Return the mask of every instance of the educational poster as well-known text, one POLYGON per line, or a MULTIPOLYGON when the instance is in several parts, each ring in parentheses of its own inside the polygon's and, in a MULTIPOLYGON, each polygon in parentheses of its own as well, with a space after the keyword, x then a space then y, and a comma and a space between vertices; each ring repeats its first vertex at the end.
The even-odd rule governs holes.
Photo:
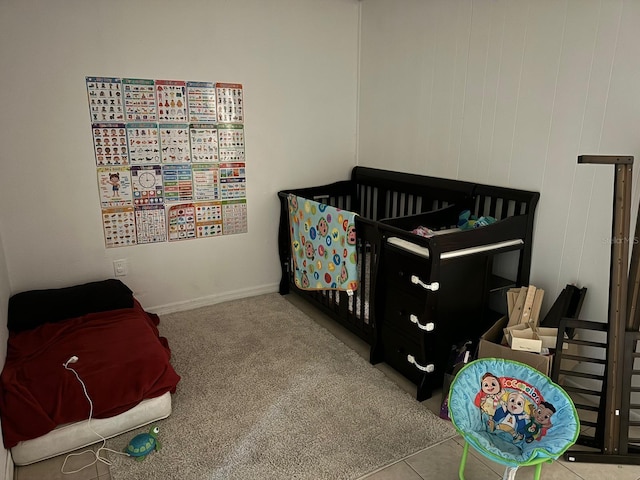
POLYGON ((218 166, 210 164, 196 164, 192 166, 193 178, 193 198, 195 201, 208 200, 219 200, 220 198, 218 171, 218 166))
POLYGON ((247 217, 246 200, 238 200, 236 201, 230 201, 222 202, 223 226, 223 234, 227 235, 247 232, 247 217))
POLYGON ((216 111, 215 84, 212 82, 187 82, 187 92, 189 119, 190 122, 209 122, 213 123, 217 122, 216 111))
POLYGON ((135 209, 135 218, 137 237, 137 243, 141 244, 163 242, 167 241, 165 214, 165 209, 163 205, 145 205, 135 209))
POLYGON ((190 127, 190 134, 191 156, 193 163, 209 163, 218 161, 218 130, 215 124, 192 124, 190 127))
POLYGON ((105 241, 107 248, 198 238, 213 237, 247 232, 247 185, 246 181, 243 88, 241 83, 226 83, 85 76, 93 145, 93 150, 105 241))
POLYGON ((162 174, 162 167, 159 165, 147 165, 141 166, 135 165, 131 167, 131 178, 133 189, 133 200, 134 206, 151 205, 158 205, 164 202, 164 193, 162 174))
POLYGON ((159 122, 177 123, 178 122, 187 122, 186 85, 185 81, 155 80, 158 114, 158 118, 159 122))
POLYGON ((219 138, 219 157, 221 162, 245 162, 244 145, 244 130, 243 125, 237 124, 222 124, 218 126, 219 138))
POLYGON ((196 234, 198 238, 203 237, 218 236, 223 234, 222 215, 222 206, 220 202, 212 202, 210 203, 200 203, 196 204, 196 234))
POLYGON ((126 119, 127 122, 157 122, 155 87, 155 82, 151 80, 124 78, 122 82, 125 100, 124 99, 126 119))
POLYGON ((160 164, 160 151, 158 131, 158 127, 156 123, 128 123, 126 130, 128 139, 129 151, 129 160, 132 165, 139 164, 160 164))
POLYGON ((130 172, 128 167, 100 167, 97 169, 98 177, 98 182, 100 194, 100 198, 102 207, 108 207, 129 206, 133 204, 132 194, 130 172))
POLYGON ((160 143, 162 163, 185 163, 190 162, 189 129, 188 124, 162 124, 160 127, 160 143))
POLYGON ((169 241, 182 240, 196 238, 195 213, 195 208, 193 204, 181 204, 179 205, 175 205, 169 208, 168 216, 169 230, 169 241))
POLYGON ((166 202, 183 201, 189 201, 193 199, 192 169, 190 165, 164 165, 162 169, 164 196, 166 202))
POLYGON ((133 207, 125 207, 123 208, 106 208, 102 209, 102 220, 105 239, 105 246, 108 248, 135 245, 136 241, 134 211, 133 207))
POLYGON ((94 151, 97 166, 110 165, 125 165, 129 164, 128 155, 125 124, 117 123, 110 124, 104 123, 92 124, 92 131, 94 143, 94 151))
POLYGON ((89 104, 91 123, 104 122, 124 122, 124 113, 121 88, 121 78, 94 77, 86 77, 86 81, 89 104))
POLYGON ((218 122, 225 123, 244 123, 243 90, 241 84, 225 83, 216 83, 217 108, 218 122))
POLYGON ((224 200, 246 198, 246 188, 245 167, 245 163, 232 163, 228 164, 220 164, 219 172, 220 184, 220 198, 224 200))

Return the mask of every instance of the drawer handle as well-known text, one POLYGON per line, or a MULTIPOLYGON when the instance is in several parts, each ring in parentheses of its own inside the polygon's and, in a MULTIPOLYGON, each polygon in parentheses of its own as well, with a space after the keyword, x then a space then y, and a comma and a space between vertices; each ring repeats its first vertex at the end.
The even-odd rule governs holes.
POLYGON ((424 283, 418 276, 412 274, 411 278, 411 282, 414 284, 422 286, 425 289, 433 291, 437 291, 439 288, 439 282, 433 282, 429 284, 424 283))
POLYGON ((434 372, 435 368, 434 364, 429 364, 425 366, 423 366, 417 363, 414 356, 409 354, 408 356, 407 354, 407 361, 415 365, 415 367, 422 371, 429 373, 434 372))
POLYGON ((433 331, 435 328, 435 323, 431 322, 425 324, 421 324, 417 316, 413 314, 412 313, 409 317, 409 318, 411 322, 416 324, 418 328, 427 331, 433 331))

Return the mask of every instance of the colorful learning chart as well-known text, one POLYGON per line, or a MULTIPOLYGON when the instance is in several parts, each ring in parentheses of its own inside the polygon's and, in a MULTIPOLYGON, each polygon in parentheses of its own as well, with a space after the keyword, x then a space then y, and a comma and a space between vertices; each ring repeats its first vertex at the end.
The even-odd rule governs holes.
POLYGON ((220 197, 218 173, 219 173, 217 165, 207 164, 198 164, 192 166, 193 178, 193 197, 195 201, 206 200, 219 200, 220 197))
POLYGON ((163 205, 145 205, 135 208, 135 217, 137 237, 137 244, 164 242, 167 240, 167 233, 165 217, 165 209, 163 205))
POLYGON ((194 204, 179 204, 169 208, 168 216, 169 230, 169 241, 182 240, 196 238, 195 209, 194 204))
POLYGON ((92 124, 92 129, 94 145, 94 152, 97 166, 110 165, 125 165, 129 164, 125 124, 117 123, 110 124, 102 123, 92 124))
POLYGON ((217 120, 216 113, 215 84, 212 82, 187 82, 187 97, 189 120, 191 122, 210 122, 215 123, 217 120))
POLYGON ((222 215, 222 206, 220 202, 196 203, 196 233, 197 237, 201 237, 218 236, 223 234, 222 215))
POLYGON ((86 77, 86 81, 89 104, 91 123, 106 122, 124 122, 124 110, 122 98, 121 83, 121 78, 93 77, 86 77))
POLYGON ((141 164, 160 164, 160 151, 158 129, 157 123, 128 123, 126 128, 129 150, 129 160, 132 165, 141 164))
POLYGON ((218 161, 218 130, 216 125, 206 124, 192 124, 190 127, 190 134, 191 156, 193 163, 209 163, 218 161))
POLYGON ((189 128, 188 124, 162 124, 160 127, 160 141, 161 155, 163 163, 183 163, 190 162, 189 132, 189 128))
POLYGON ((221 162, 245 162, 244 141, 244 130, 243 125, 237 124, 222 124, 218 126, 219 146, 219 156, 221 162))
POLYGON ((102 208, 102 220, 105 239, 105 245, 107 248, 136 245, 136 238, 134 212, 133 207, 125 207, 121 208, 102 208))
POLYGON ((155 82, 152 80, 136 79, 123 78, 122 82, 124 93, 125 116, 127 122, 157 122, 155 87, 155 82))
POLYGON ((155 80, 155 84, 159 122, 167 122, 172 123, 188 121, 187 116, 186 81, 155 80))
POLYGON ((220 195, 222 200, 246 198, 246 188, 245 167, 245 163, 232 163, 228 164, 220 164, 219 172, 220 184, 220 195))
POLYGON ((141 166, 135 165, 131 167, 131 178, 133 189, 133 200, 134 206, 162 204, 164 201, 162 171, 161 165, 147 165, 141 166))
POLYGON ((128 167, 99 167, 97 170, 101 204, 104 207, 131 206, 133 202, 131 184, 130 172, 128 167))
POLYGON ((239 83, 224 83, 178 80, 166 80, 85 76, 99 197, 106 248, 247 233, 247 191, 245 149, 243 86, 239 83))
POLYGON ((237 200, 235 201, 228 201, 222 202, 223 226, 223 234, 225 235, 243 233, 247 233, 247 215, 246 200, 237 200))
POLYGON ((241 84, 225 83, 216 83, 217 110, 218 122, 227 123, 244 123, 243 89, 241 84))
POLYGON ((164 165, 162 168, 164 195, 165 201, 169 202, 176 201, 189 201, 193 199, 192 169, 190 165, 164 165))

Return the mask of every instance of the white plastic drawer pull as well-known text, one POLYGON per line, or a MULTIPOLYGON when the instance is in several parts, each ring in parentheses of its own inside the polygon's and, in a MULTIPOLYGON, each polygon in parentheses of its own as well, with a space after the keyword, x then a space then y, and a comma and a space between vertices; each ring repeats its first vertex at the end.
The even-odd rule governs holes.
POLYGON ((412 274, 411 278, 411 282, 414 284, 422 286, 425 289, 433 291, 437 291, 439 288, 439 284, 438 282, 434 282, 430 284, 427 284, 422 281, 418 276, 412 274))
POLYGON ((425 366, 423 366, 417 363, 414 356, 409 354, 408 356, 407 354, 407 361, 415 365, 415 367, 422 371, 429 373, 433 372, 435 370, 435 366, 433 364, 429 364, 425 366))
POLYGON ((411 314, 409 318, 411 322, 416 324, 418 328, 419 328, 426 331, 433 331, 435 327, 434 323, 430 322, 425 324, 421 324, 417 316, 413 314, 411 314))

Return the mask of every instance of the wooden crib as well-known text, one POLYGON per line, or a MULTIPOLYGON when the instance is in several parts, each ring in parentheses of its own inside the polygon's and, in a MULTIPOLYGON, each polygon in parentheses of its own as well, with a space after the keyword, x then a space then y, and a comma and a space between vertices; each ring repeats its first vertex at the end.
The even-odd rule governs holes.
POLYGON ((279 234, 279 251, 282 270, 280 294, 294 291, 371 345, 371 363, 385 361, 417 384, 417 399, 430 398, 433 389, 441 384, 452 345, 467 340, 476 340, 500 315, 491 309, 491 296, 510 286, 529 285, 534 216, 539 194, 534 192, 358 166, 352 170, 351 179, 326 185, 279 191, 281 206, 279 234), (356 213, 357 254, 360 286, 352 295, 336 290, 301 290, 294 282, 287 197, 292 194, 356 213), (460 212, 468 210, 477 217, 490 216, 498 221, 484 227, 461 231, 457 226, 460 212), (421 225, 437 232, 430 239, 410 232, 421 225), (507 279, 495 274, 495 265, 510 272, 507 279), (495 262, 503 254, 509 255, 495 262))

